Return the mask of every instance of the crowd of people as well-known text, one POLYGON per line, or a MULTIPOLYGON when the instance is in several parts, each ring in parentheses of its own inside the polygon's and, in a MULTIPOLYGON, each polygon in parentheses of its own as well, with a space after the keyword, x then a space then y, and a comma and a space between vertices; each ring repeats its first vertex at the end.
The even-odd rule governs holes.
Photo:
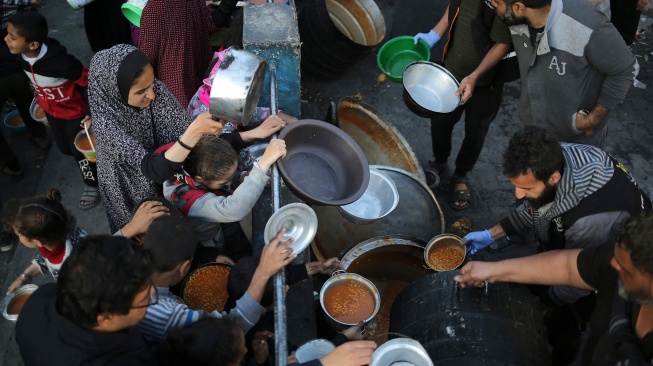
MULTIPOLYGON (((61 192, 52 188, 46 195, 12 199, 2 206, 3 235, 16 235, 24 246, 39 250, 35 260, 8 286, 8 295, 40 274, 50 273, 56 283, 41 286, 25 305, 16 324, 16 339, 25 365, 76 364, 201 365, 273 364, 267 341, 273 338, 271 276, 283 270, 290 284, 317 273, 329 274, 342 267, 337 258, 297 265, 290 264, 297 254, 287 250, 293 239, 282 242, 283 230, 259 253, 254 253, 238 224, 252 209, 269 180, 268 169, 287 153, 284 140, 268 138, 298 119, 259 107, 247 128, 214 118, 207 112, 210 91, 228 46, 242 47, 242 18, 233 0, 225 0, 210 9, 203 0, 173 1, 150 0, 143 10, 140 28, 126 23, 117 9, 122 1, 97 0, 85 9, 85 19, 101 10, 106 19, 119 18, 110 28, 86 24, 86 30, 94 55, 88 68, 49 35, 47 21, 37 10, 42 0, 3 0, 2 12, 3 43, 0 47, 0 103, 12 97, 36 146, 46 150, 50 144, 46 127, 32 118, 29 109, 33 99, 44 111, 58 150, 74 158, 85 185, 78 207, 87 210, 103 202, 112 235, 87 235, 61 201, 61 192), (228 288, 230 302, 226 312, 191 309, 179 295, 179 285, 191 270, 209 261, 231 264, 228 288), (77 133, 91 128, 95 138, 96 159, 90 159, 73 146, 77 133), (270 140, 262 156, 255 160, 247 149, 254 141, 270 140), (229 33, 221 46, 211 46, 210 35, 229 24, 229 33), (48 341, 34 343, 35 334, 48 341)), ((623 100, 640 67, 628 46, 632 41, 632 28, 623 14, 640 13, 649 0, 612 3, 613 23, 585 0, 453 0, 431 31, 414 35, 432 47, 446 36, 447 42, 441 63, 460 83, 461 105, 451 113, 431 115, 433 159, 425 169, 444 178, 450 175, 452 209, 465 210, 473 204, 467 176, 479 158, 488 129, 500 110, 504 83, 520 78, 519 116, 525 126, 512 136, 503 156, 503 173, 515 187, 516 209, 493 227, 464 236, 471 255, 505 237, 521 235, 539 243, 538 255, 489 263, 473 261, 465 265, 455 279, 464 286, 506 281, 530 284, 546 310, 545 320, 554 365, 608 365, 649 364, 653 358, 653 320, 653 274, 651 201, 622 163, 604 151, 611 111, 623 100), (452 130, 465 112, 465 135, 451 174, 447 165, 452 148, 452 130), (591 331, 582 347, 581 331, 588 323, 591 331)), ((362 339, 360 323, 336 335, 334 351, 311 365, 370 365, 376 344, 362 339)), ((20 163, 4 138, 0 135, 0 154, 4 174, 22 175, 20 163)), ((287 363, 298 362, 291 354, 287 363)))

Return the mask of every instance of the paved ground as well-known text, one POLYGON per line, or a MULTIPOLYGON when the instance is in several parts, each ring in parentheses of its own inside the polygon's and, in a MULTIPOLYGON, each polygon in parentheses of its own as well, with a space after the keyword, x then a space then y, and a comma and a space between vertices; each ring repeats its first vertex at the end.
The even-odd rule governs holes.
MULTIPOLYGON (((423 166, 431 157, 429 122, 410 113, 402 102, 402 85, 388 81, 377 82, 380 71, 376 65, 376 55, 379 45, 359 63, 331 82, 318 81, 305 74, 302 79, 302 117, 323 119, 330 101, 336 101, 345 96, 357 96, 386 115, 389 122, 394 124, 410 144, 423 166)), ((474 230, 487 228, 505 215, 512 207, 514 199, 510 182, 501 174, 500 157, 508 139, 521 125, 516 112, 520 85, 516 82, 506 85, 503 104, 498 116, 491 127, 480 159, 475 169, 470 175, 473 203, 469 211, 455 212, 448 205, 446 184, 435 192, 444 211, 448 231, 455 231, 450 225, 462 218, 469 219, 474 230)), ((55 147, 45 154, 30 144, 26 136, 12 133, 3 126, 2 131, 19 154, 25 175, 17 178, 0 175, 0 197, 4 202, 10 198, 44 193, 49 187, 57 187, 62 191, 65 205, 75 214, 81 227, 92 233, 109 233, 108 226, 102 205, 84 212, 76 207, 83 188, 81 178, 71 159, 61 155, 55 147)), ((650 164, 653 127, 650 122, 653 111, 653 94, 647 89, 631 88, 625 101, 614 110, 606 149, 631 169, 635 177, 647 192, 653 192, 653 168, 650 164)), ((433 25, 444 5, 443 1, 412 0, 411 4, 425 3, 416 16, 413 8, 398 0, 378 0, 378 4, 385 18, 388 39, 395 36, 426 31, 433 25)), ((51 1, 41 10, 49 22, 52 37, 58 38, 74 54, 88 65, 92 55, 85 37, 81 12, 76 13, 64 2, 51 1)), ((0 278, 3 294, 11 281, 28 265, 33 253, 21 245, 15 251, 0 254, 0 278)), ((15 345, 13 323, 0 318, 0 365, 22 365, 15 345)), ((640 42, 633 47, 641 66, 639 80, 653 87, 653 64, 649 60, 653 55, 648 44, 651 30, 646 26, 640 42)), ((455 130, 454 152, 459 148, 462 134, 462 123, 455 130)), ((513 256, 524 251, 513 248, 499 255, 483 255, 492 258, 508 255, 513 256)), ((438 47, 433 52, 437 58, 438 47)), ((450 160, 452 167, 455 153, 450 160)))

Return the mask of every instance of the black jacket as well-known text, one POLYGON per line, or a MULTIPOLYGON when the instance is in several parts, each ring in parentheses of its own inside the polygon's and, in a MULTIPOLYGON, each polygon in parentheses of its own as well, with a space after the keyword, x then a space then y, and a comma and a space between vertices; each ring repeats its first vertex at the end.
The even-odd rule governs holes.
POLYGON ((55 366, 64 365, 70 366, 77 365, 157 365, 153 354, 139 331, 129 329, 114 333, 98 333, 79 326, 59 314, 56 308, 56 284, 51 283, 42 286, 32 294, 22 309, 16 325, 16 340, 25 366, 35 365, 44 366, 51 365, 55 366))

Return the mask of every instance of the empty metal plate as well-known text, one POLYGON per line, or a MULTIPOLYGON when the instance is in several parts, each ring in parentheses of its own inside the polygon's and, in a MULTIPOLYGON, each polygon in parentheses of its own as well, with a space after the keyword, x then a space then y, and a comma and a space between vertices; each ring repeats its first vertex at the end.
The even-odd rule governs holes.
POLYGON ((315 236, 317 231, 317 216, 311 207, 302 203, 292 203, 282 207, 275 213, 270 218, 267 222, 264 232, 264 239, 266 246, 278 234, 280 230, 286 229, 285 235, 282 237, 281 242, 291 238, 295 239, 290 246, 294 254, 298 254, 308 246, 315 236))
POLYGON ((409 64, 406 68, 403 75, 403 85, 406 91, 414 102, 423 108, 431 112, 446 113, 450 112, 457 108, 460 104, 462 96, 456 96, 455 94, 459 87, 459 83, 451 73, 443 67, 431 62, 420 61, 409 64))

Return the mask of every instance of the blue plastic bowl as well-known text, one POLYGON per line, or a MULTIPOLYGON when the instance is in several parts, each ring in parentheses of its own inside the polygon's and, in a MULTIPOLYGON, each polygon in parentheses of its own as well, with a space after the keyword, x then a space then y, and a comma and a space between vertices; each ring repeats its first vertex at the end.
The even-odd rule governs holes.
POLYGON ((27 127, 24 123, 17 109, 6 114, 4 121, 4 125, 11 130, 17 132, 27 132, 27 127))

